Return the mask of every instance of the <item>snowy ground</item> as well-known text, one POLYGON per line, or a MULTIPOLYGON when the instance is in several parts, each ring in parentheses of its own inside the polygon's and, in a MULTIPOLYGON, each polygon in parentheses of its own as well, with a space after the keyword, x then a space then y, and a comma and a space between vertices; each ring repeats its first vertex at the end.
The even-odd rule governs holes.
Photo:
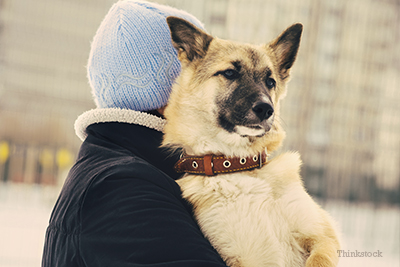
MULTIPOLYGON (((45 231, 52 207, 59 189, 20 185, 7 185, 0 183, 0 267, 31 267, 40 266, 45 231)), ((400 236, 400 209, 395 207, 378 208, 365 204, 356 205, 343 202, 328 202, 324 206, 338 222, 339 226, 343 232, 344 252, 378 252, 382 252, 380 257, 359 257, 341 257, 339 266, 344 267, 400 267, 400 248, 399 244, 400 236)))

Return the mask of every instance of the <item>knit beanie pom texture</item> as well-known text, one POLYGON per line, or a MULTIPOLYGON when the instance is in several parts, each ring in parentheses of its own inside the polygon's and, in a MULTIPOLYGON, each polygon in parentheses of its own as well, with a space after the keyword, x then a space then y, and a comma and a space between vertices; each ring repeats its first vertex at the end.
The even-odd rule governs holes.
POLYGON ((172 44, 170 32, 166 20, 167 16, 176 16, 187 20, 203 29, 203 24, 193 16, 186 12, 170 7, 144 1, 127 0, 118 2, 114 4, 102 22, 92 42, 87 69, 89 81, 97 108, 120 108, 141 111, 152 110, 162 107, 167 103, 173 82, 180 72, 181 66, 177 56, 177 52, 172 44))

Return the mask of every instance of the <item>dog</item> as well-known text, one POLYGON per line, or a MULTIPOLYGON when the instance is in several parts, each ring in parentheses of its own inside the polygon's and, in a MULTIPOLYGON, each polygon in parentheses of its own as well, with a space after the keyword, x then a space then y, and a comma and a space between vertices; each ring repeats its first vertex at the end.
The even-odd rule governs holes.
POLYGON ((234 267, 267 266, 336 266, 338 262, 337 252, 340 248, 338 233, 330 216, 312 200, 306 191, 299 173, 301 162, 298 152, 287 152, 269 160, 268 155, 279 148, 286 134, 281 126, 279 114, 280 100, 285 96, 291 68, 296 58, 303 28, 301 24, 293 24, 271 42, 263 45, 244 44, 213 37, 189 22, 176 17, 168 17, 167 22, 170 29, 172 43, 177 50, 182 69, 173 86, 169 101, 164 111, 166 122, 162 146, 172 149, 182 149, 183 155, 175 166, 177 171, 187 173, 176 181, 181 188, 183 197, 192 205, 195 217, 204 235, 216 249, 228 266, 234 267))

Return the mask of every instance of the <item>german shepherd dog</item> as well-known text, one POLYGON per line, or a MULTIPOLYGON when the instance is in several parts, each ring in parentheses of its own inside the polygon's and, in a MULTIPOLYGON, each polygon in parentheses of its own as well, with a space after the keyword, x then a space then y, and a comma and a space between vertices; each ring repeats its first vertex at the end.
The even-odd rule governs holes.
POLYGON ((302 30, 302 24, 293 24, 269 44, 261 45, 242 44, 213 37, 185 20, 175 17, 168 17, 167 21, 171 32, 172 41, 182 65, 182 70, 173 87, 164 115, 167 121, 164 131, 163 147, 183 150, 183 156, 176 166, 177 170, 187 172, 178 182, 182 190, 183 198, 192 204, 195 217, 202 231, 229 267, 291 266, 337 266, 338 260, 339 240, 331 218, 323 209, 318 206, 306 192, 299 174, 301 162, 298 152, 284 153, 269 160, 267 155, 279 147, 285 135, 279 120, 280 101, 285 95, 290 70, 295 60, 299 46, 302 30))

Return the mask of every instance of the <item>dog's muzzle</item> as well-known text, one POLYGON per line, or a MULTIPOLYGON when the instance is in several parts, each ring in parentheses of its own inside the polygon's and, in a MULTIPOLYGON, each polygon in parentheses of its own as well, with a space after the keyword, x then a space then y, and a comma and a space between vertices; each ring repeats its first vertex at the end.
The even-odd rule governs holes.
POLYGON ((259 101, 254 103, 246 116, 244 124, 235 126, 234 129, 235 132, 244 137, 249 136, 261 137, 265 135, 271 128, 273 122, 274 110, 271 104, 267 102, 263 101, 259 101))
POLYGON ((271 129, 274 119, 274 109, 269 97, 264 95, 256 95, 251 97, 234 99, 229 99, 223 102, 222 107, 219 111, 219 123, 226 131, 236 133, 243 137, 259 137, 263 136, 271 129))
POLYGON ((257 116, 261 123, 262 122, 268 119, 274 114, 274 110, 272 106, 268 103, 267 102, 259 101, 254 104, 252 108, 252 112, 257 116))

